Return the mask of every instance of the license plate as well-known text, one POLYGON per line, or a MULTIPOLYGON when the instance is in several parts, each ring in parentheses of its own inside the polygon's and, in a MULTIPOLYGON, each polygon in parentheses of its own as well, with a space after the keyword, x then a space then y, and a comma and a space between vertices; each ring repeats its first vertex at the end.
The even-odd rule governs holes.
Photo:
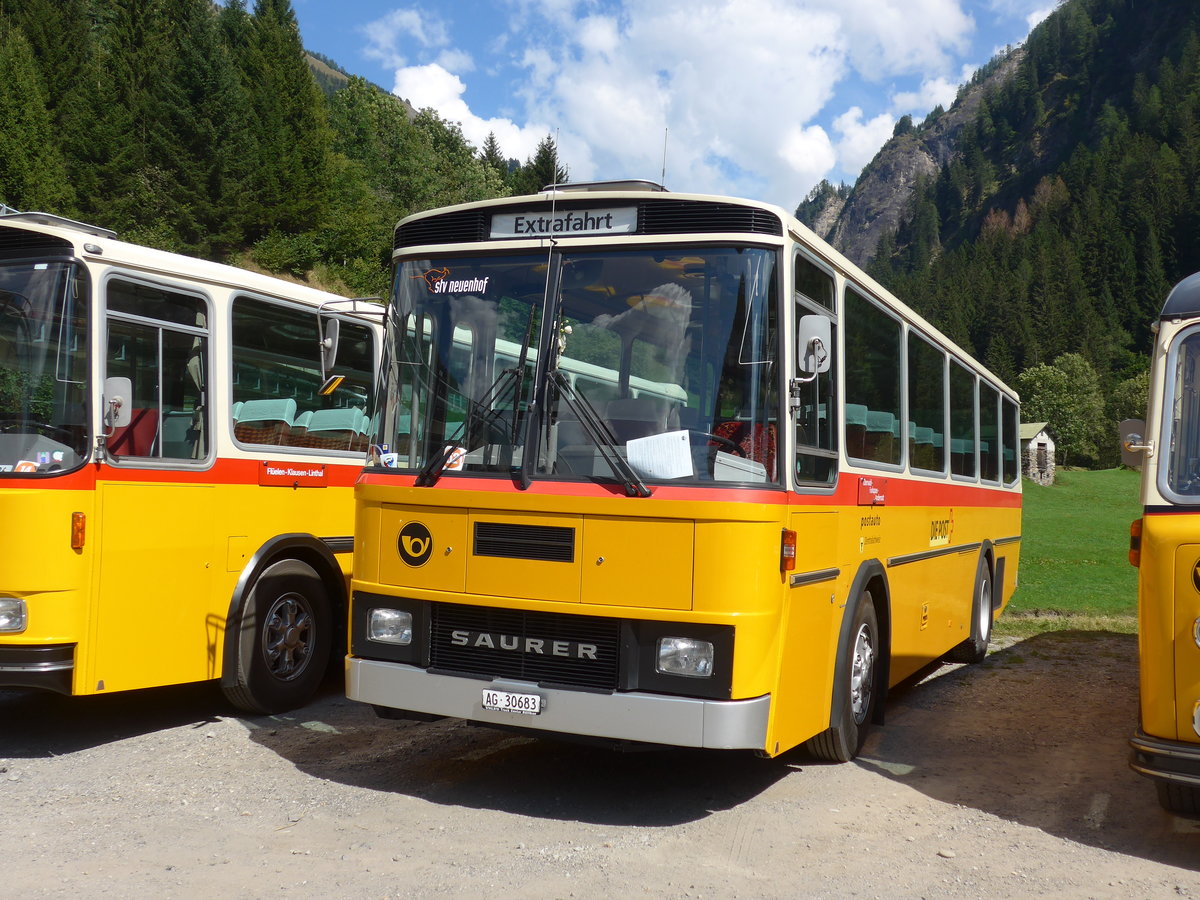
POLYGON ((539 715, 542 710, 542 699, 540 695, 492 690, 482 690, 482 704, 485 709, 529 715, 539 715))

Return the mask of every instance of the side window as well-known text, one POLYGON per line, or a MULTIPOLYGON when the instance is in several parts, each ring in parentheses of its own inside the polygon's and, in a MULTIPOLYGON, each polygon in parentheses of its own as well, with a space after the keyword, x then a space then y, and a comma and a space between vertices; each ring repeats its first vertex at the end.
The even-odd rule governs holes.
POLYGON ((802 255, 797 254, 795 259, 794 270, 795 289, 797 293, 828 310, 834 309, 834 282, 830 275, 802 255))
POLYGON ((951 471, 953 475, 976 478, 976 418, 975 379, 972 373, 956 362, 952 362, 950 374, 950 453, 951 471))
POLYGON ((981 476, 983 480, 995 482, 1000 480, 1000 463, 1001 451, 999 427, 999 392, 992 386, 981 381, 979 395, 980 459, 981 476))
MULTIPOLYGON (((801 384, 799 396, 794 399, 797 454, 795 464, 797 483, 828 485, 835 481, 837 472, 837 447, 833 423, 833 388, 836 383, 836 324, 832 329, 830 345, 827 350, 832 356, 829 370, 819 374, 811 381, 801 384)), ((833 307, 834 282, 831 276, 798 253, 794 267, 796 287, 796 322, 804 315, 824 314, 833 307)))
POLYGON ((106 439, 106 452, 115 460, 131 457, 146 460, 203 460, 208 454, 210 427, 208 407, 208 308, 204 298, 159 286, 113 278, 106 285, 107 323, 106 378, 129 378, 130 424, 115 429, 106 439))
POLYGON ((908 337, 908 439, 910 464, 913 468, 944 473, 946 452, 945 429, 946 358, 945 354, 911 331, 908 337))
POLYGON ((318 350, 318 325, 316 312, 249 297, 236 297, 232 306, 232 417, 234 437, 241 443, 279 445, 330 450, 366 451, 369 401, 373 384, 375 351, 371 329, 358 323, 341 320, 336 371, 346 378, 330 396, 320 396, 321 372, 318 350))
POLYGON ((844 325, 846 355, 845 442, 848 456, 871 461, 894 464, 900 462, 900 386, 901 330, 899 322, 849 287, 846 292, 844 325))
POLYGON ((1016 404, 1007 397, 1002 397, 1002 461, 1003 479, 1006 484, 1014 483, 1020 474, 1019 443, 1019 412, 1016 404))

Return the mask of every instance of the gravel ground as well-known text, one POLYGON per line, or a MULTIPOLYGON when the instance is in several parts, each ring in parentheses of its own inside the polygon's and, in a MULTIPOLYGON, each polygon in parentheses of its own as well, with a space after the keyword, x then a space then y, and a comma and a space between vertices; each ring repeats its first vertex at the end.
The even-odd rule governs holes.
POLYGON ((1200 823, 1161 811, 1151 784, 1127 769, 1127 741, 1136 720, 1136 637, 1113 633, 1058 632, 1010 644, 975 667, 943 667, 892 694, 885 726, 873 732, 860 759, 846 766, 816 763, 797 750, 773 761, 744 754, 674 751, 622 753, 470 727, 461 722, 413 723, 377 720, 369 709, 345 700, 334 682, 308 707, 284 717, 234 715, 211 684, 88 698, 0 691, 1 897, 475 897, 884 898, 1200 898, 1200 823))

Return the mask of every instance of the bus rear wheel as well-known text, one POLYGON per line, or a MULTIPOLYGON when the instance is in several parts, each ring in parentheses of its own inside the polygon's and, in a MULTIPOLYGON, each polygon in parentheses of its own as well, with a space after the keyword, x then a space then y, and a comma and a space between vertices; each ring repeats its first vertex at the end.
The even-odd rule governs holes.
POLYGON ((1165 810, 1180 815, 1191 817, 1200 817, 1200 789, 1189 786, 1160 780, 1155 783, 1160 804, 1165 810))
POLYGON ((993 586, 990 566, 986 555, 982 555, 978 563, 972 599, 971 624, 970 637, 954 648, 947 655, 947 659, 952 662, 971 664, 979 663, 986 657, 994 619, 993 604, 993 586))
POLYGON ((261 714, 280 712, 298 707, 309 701, 318 687, 327 668, 332 640, 333 620, 327 588, 317 572, 304 562, 290 559, 272 564, 259 575, 251 588, 240 634, 230 637, 237 640, 235 682, 223 688, 227 699, 240 709, 261 714))
POLYGON ((820 759, 837 762, 846 762, 856 757, 864 742, 874 715, 879 693, 877 689, 881 646, 876 612, 872 595, 869 591, 863 594, 855 612, 850 650, 836 675, 845 690, 835 692, 841 699, 841 710, 832 727, 810 739, 806 745, 810 753, 820 759))

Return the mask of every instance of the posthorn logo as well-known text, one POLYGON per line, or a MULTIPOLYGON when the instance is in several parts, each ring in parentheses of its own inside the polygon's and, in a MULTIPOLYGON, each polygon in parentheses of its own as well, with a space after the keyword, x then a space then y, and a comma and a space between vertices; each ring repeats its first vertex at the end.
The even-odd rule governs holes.
POLYGON ((398 539, 398 552, 403 561, 409 566, 418 567, 426 563, 431 555, 433 545, 432 536, 427 527, 421 523, 416 521, 407 523, 401 530, 398 539))

